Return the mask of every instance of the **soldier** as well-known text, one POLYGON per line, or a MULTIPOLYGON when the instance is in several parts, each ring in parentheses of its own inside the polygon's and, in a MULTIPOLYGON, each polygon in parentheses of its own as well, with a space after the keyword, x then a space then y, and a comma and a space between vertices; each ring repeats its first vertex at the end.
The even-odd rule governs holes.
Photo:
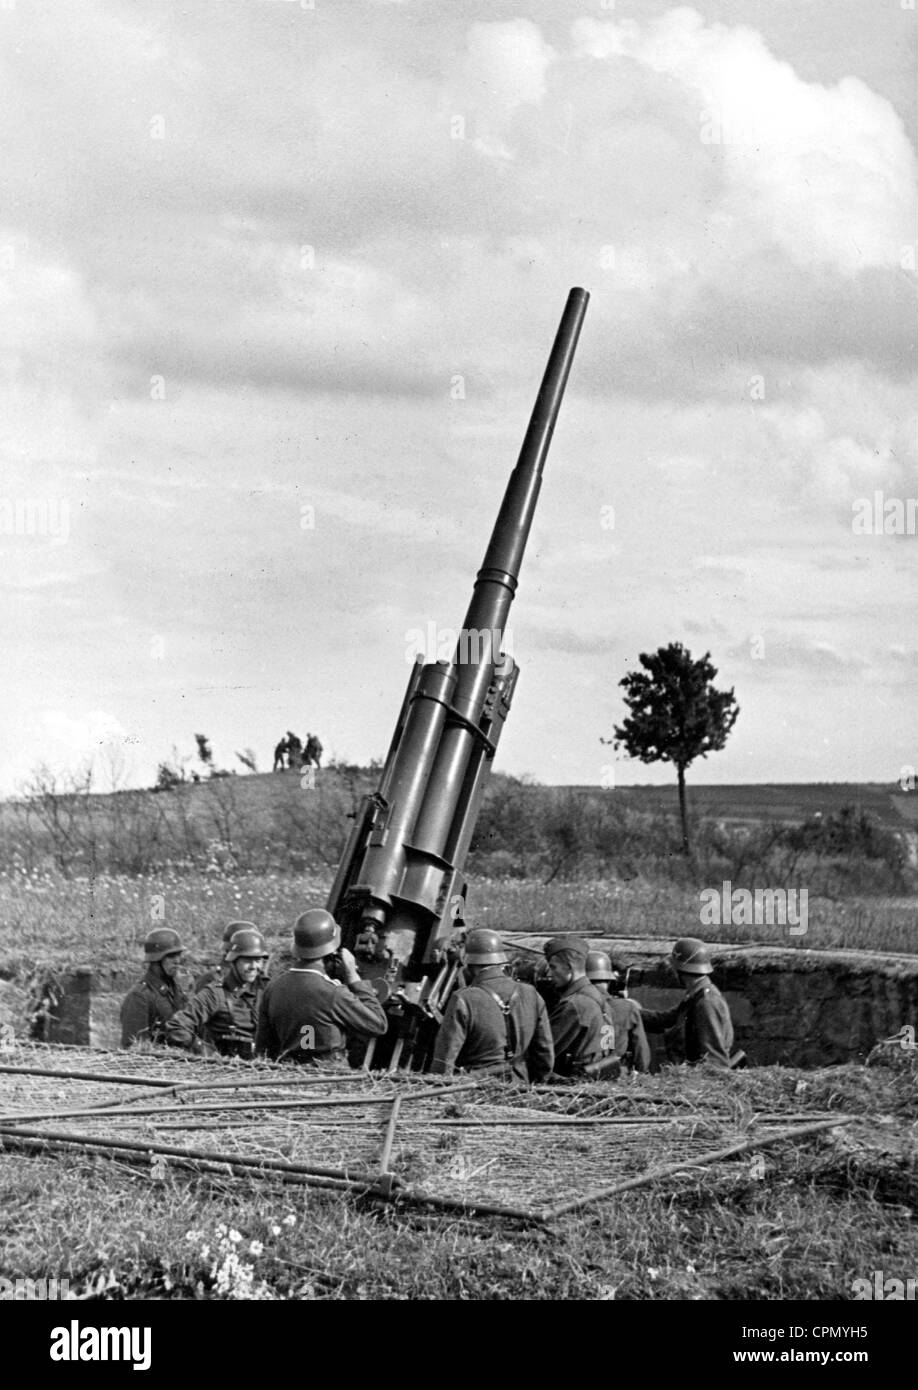
POLYGON ((168 928, 156 928, 148 934, 144 942, 144 956, 147 966, 144 978, 132 987, 123 1000, 120 1014, 122 1029, 121 1047, 129 1047, 133 1041, 163 1042, 165 1024, 177 1010, 185 1006, 186 996, 177 979, 177 975, 184 948, 178 933, 168 928))
POLYGON ((469 1071, 487 1070, 525 1081, 539 1081, 553 1071, 554 1047, 545 1003, 532 985, 509 978, 505 970, 508 960, 498 933, 483 928, 469 931, 463 952, 467 985, 452 994, 436 1039, 431 1071, 450 1075, 458 1065, 469 1071))
POLYGON ((287 767, 292 770, 300 767, 302 763, 302 752, 303 746, 301 741, 292 731, 287 731, 286 739, 287 757, 287 767))
POLYGON ((348 1031, 354 1031, 366 1037, 381 1036, 387 1031, 387 1019, 371 985, 361 980, 352 952, 340 947, 341 931, 330 912, 316 907, 301 914, 295 921, 293 953, 299 963, 271 981, 262 994, 256 1037, 256 1051, 271 1058, 322 1067, 346 1066, 348 1031), (330 976, 340 969, 345 975, 344 983, 330 976))
MULTIPOLYGON (((207 968, 194 979, 193 991, 196 995, 205 985, 222 981, 225 966, 227 962, 227 953, 232 936, 238 931, 243 929, 257 932, 258 928, 252 922, 241 920, 230 922, 224 930, 222 937, 222 950, 219 964, 207 968)), ((260 962, 260 974, 264 973, 262 967, 267 962, 267 955, 264 962, 260 962)))
POLYGON ((288 751, 288 744, 286 736, 276 746, 274 752, 274 759, 273 772, 285 770, 286 758, 288 751))
POLYGON ((588 951, 587 943, 577 936, 562 936, 550 939, 544 947, 550 980, 558 995, 549 1016, 554 1042, 556 1075, 572 1078, 589 1076, 588 1069, 603 1060, 603 1027, 607 1025, 595 990, 587 978, 585 968, 588 951))
POLYGON ((259 1001, 263 983, 259 965, 269 957, 264 939, 255 928, 248 926, 237 930, 229 940, 222 980, 205 985, 184 1008, 173 1015, 165 1025, 165 1039, 170 1045, 190 1049, 202 1040, 205 1053, 214 1051, 224 1056, 250 1058, 254 1056, 254 1043, 259 1001))
POLYGON ((600 993, 600 999, 606 1019, 612 1024, 614 1031, 614 1048, 616 1055, 627 1067, 639 1072, 648 1072, 650 1067, 650 1049, 646 1038, 640 1006, 624 995, 626 968, 617 961, 613 962, 607 953, 600 951, 589 951, 586 962, 586 976, 600 993))
POLYGON ((310 733, 307 736, 303 760, 306 765, 314 762, 316 767, 320 767, 323 746, 317 736, 310 733))
POLYGON ((705 1061, 726 1069, 740 1065, 746 1060, 743 1052, 732 1055, 734 1032, 728 1005, 719 990, 709 978, 712 972, 709 950, 703 942, 692 937, 676 941, 669 959, 669 963, 685 992, 685 997, 671 1009, 658 1011, 642 1010, 643 1027, 649 1032, 663 1032, 683 1022, 686 1061, 693 1065, 705 1061))

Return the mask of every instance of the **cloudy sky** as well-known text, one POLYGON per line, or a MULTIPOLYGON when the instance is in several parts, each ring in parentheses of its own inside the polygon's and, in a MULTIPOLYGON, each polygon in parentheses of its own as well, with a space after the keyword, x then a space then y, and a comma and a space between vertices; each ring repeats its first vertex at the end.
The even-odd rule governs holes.
MULTIPOLYGON (((359 761, 384 753, 406 681, 410 629, 458 627, 569 286, 585 285, 592 297, 513 614, 513 651, 523 670, 499 765, 550 782, 600 782, 611 753, 599 743, 623 713, 616 684, 642 652, 674 640, 711 657, 743 708, 727 750, 693 769, 696 782, 891 780, 918 758, 916 537, 853 524, 858 502, 917 497, 918 13, 890 0, 706 0, 686 9, 653 1, 471 0, 64 3, 8 0, 0 8, 0 307, 0 598, 4 652, 0 722, 0 790, 10 792, 40 758, 62 766, 113 740, 143 782, 174 743, 189 753, 197 730, 210 734, 218 763, 251 746, 264 766, 284 729, 318 730, 328 752, 359 761)), ((618 781, 670 780, 670 769, 617 764, 618 781)))

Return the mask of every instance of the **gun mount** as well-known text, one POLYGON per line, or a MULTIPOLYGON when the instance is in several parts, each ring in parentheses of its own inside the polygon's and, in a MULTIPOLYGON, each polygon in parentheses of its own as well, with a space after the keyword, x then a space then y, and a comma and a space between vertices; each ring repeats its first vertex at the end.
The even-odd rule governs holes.
POLYGON ((464 866, 488 776, 513 697, 518 671, 513 659, 502 651, 504 632, 540 490, 542 475, 589 298, 585 289, 571 289, 515 468, 510 478, 451 661, 414 665, 377 791, 366 798, 358 812, 326 906, 341 924, 343 944, 356 953, 363 976, 371 980, 390 1013, 389 1065, 412 1064, 423 1068, 442 1010, 459 973, 458 953, 451 945, 464 919, 465 892, 464 866))

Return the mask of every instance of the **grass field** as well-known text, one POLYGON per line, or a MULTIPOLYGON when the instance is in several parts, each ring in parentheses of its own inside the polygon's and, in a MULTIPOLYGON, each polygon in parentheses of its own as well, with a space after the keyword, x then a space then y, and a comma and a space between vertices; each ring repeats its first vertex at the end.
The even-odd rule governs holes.
MULTIPOLYGON (((769 1150, 763 1176, 742 1160, 623 1196, 544 1230, 388 1207, 306 1189, 266 1190, 249 1181, 194 1178, 168 1169, 142 1175, 104 1159, 29 1157, 0 1152, 0 1272, 31 1278, 69 1278, 73 1292, 103 1298, 222 1299, 588 1299, 847 1299, 856 1278, 914 1277, 918 1269, 916 1102, 915 1072, 848 1066, 816 1072, 763 1067, 723 1078, 671 1069, 614 1086, 593 1087, 588 1105, 603 1097, 633 1108, 689 1103, 701 1115, 728 1094, 740 1113, 787 1107, 840 1110, 863 1117, 852 1133, 769 1150)), ((173 869, 145 877, 106 875, 65 879, 49 871, 0 876, 0 976, 25 978, 36 964, 137 964, 143 935, 155 921, 177 927, 198 959, 211 958, 226 920, 249 917, 263 927, 275 951, 285 942, 294 916, 308 904, 325 900, 330 873, 193 873, 173 869)), ((562 929, 669 937, 700 931, 697 895, 669 886, 601 882, 545 884, 520 879, 473 883, 472 919, 507 929, 547 933, 562 929)), ((788 941, 781 928, 770 931, 782 943, 918 951, 913 901, 869 900, 811 904, 809 935, 788 941)))
POLYGON ((559 1093, 559 1108, 596 1105, 597 1097, 633 1109, 689 1105, 703 1121, 706 1106, 728 1103, 744 1114, 793 1108, 840 1111, 860 1117, 854 1126, 830 1136, 765 1150, 763 1165, 744 1157, 624 1194, 542 1231, 502 1220, 424 1214, 304 1189, 266 1190, 244 1180, 182 1176, 169 1169, 138 1174, 113 1161, 0 1155, 0 1266, 16 1276, 69 1278, 72 1293, 107 1298, 220 1299, 566 1299, 850 1300, 854 1280, 882 1271, 885 1277, 913 1278, 918 1270, 915 1071, 903 1069, 842 1067, 803 1074, 775 1067, 720 1078, 680 1069, 634 1080, 627 1088, 593 1087, 583 1102, 559 1093))
MULTIPOLYGON (((839 812, 844 805, 852 805, 891 828, 901 828, 907 824, 899 808, 904 804, 905 795, 898 784, 858 783, 790 783, 786 784, 689 785, 690 804, 695 815, 748 824, 773 821, 798 822, 817 814, 824 816, 839 812)), ((677 787, 667 786, 628 786, 615 789, 614 796, 634 811, 678 813, 677 787)), ((584 793, 596 794, 596 788, 581 788, 584 793)))
MULTIPOLYGON (((848 1066, 804 1072, 768 1066, 722 1077, 676 1069, 592 1089, 583 1102, 559 1096, 558 1106, 692 1107, 700 1119, 727 1099, 740 1116, 768 1110, 842 1110, 860 1118, 849 1130, 768 1151, 763 1170, 740 1160, 635 1191, 560 1221, 552 1230, 403 1209, 309 1189, 268 1190, 248 1180, 194 1177, 166 1167, 143 1173, 103 1159, 27 1157, 0 1150, 0 1272, 28 1278, 68 1278, 75 1294, 106 1298, 219 1299, 567 1299, 845 1300, 857 1278, 914 1278, 918 1270, 915 1058, 908 1055, 901 1068, 848 1066)), ((227 831, 255 808, 257 833, 283 823, 291 844, 297 839, 295 778, 237 778, 232 798, 206 787, 181 789, 183 803, 217 838, 198 861, 137 873, 60 873, 41 858, 0 871, 0 977, 25 982, 37 966, 139 965, 143 937, 153 924, 177 928, 195 960, 213 959, 223 927, 233 918, 256 921, 275 952, 286 944, 294 916, 327 895, 334 865, 292 852, 283 868, 242 869, 227 850, 213 811, 223 809, 227 831)), ((807 935, 789 938, 785 927, 702 926, 699 889, 635 873, 544 881, 531 877, 470 876, 470 921, 545 936, 559 930, 668 939, 687 934, 738 942, 917 953, 916 898, 862 895, 811 896, 807 935)), ((821 790, 742 788, 712 809, 803 818, 816 809, 821 790)), ((312 805, 306 828, 318 848, 353 790, 340 783, 312 805)), ((628 789, 632 803, 646 796, 649 812, 668 812, 665 789, 628 789)), ((127 838, 141 825, 121 824, 127 838)))
MULTIPOLYGON (((331 874, 225 873, 200 874, 170 870, 145 878, 109 875, 64 879, 45 871, 32 875, 0 874, 0 973, 10 975, 38 964, 104 964, 138 960, 143 937, 154 924, 176 928, 194 955, 210 958, 228 920, 252 920, 264 931, 273 950, 286 943, 295 916, 307 906, 324 903, 331 874)), ((918 923, 914 899, 815 900, 810 902, 808 931, 802 936, 791 936, 781 926, 703 926, 699 921, 699 893, 664 884, 589 882, 545 884, 517 879, 473 882, 470 897, 470 920, 503 930, 535 933, 576 930, 592 935, 652 936, 666 939, 692 933, 713 940, 797 945, 805 949, 841 947, 907 953, 918 953, 918 923)))

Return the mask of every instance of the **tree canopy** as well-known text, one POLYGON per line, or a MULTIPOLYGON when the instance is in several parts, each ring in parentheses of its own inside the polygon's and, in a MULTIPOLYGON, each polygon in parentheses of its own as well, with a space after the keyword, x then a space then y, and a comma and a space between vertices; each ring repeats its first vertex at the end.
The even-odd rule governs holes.
POLYGON ((625 692, 624 701, 630 712, 622 724, 615 727, 615 746, 624 750, 628 756, 644 762, 669 761, 677 768, 684 851, 690 852, 683 774, 695 759, 723 748, 739 713, 733 690, 719 691, 712 685, 717 673, 708 653, 697 660, 678 642, 638 656, 643 670, 629 672, 619 683, 625 692))

